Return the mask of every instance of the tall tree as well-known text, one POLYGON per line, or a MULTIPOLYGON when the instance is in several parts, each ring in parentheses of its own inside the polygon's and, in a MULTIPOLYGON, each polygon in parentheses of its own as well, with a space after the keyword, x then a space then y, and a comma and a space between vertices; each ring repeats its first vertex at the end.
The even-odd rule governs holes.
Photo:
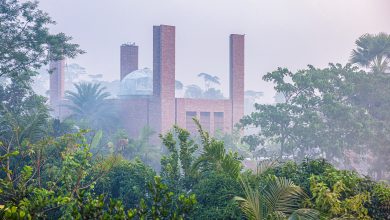
POLYGON ((211 75, 207 73, 200 73, 199 72, 198 77, 202 77, 205 83, 205 90, 208 91, 206 90, 210 89, 211 84, 215 84, 219 85, 220 84, 219 77, 211 75))
POLYGON ((51 60, 57 60, 66 57, 74 57, 82 52, 77 44, 70 43, 71 37, 66 36, 64 33, 54 34, 50 33, 48 27, 56 23, 46 13, 38 9, 38 3, 34 1, 0 0, 0 114, 1 127, 0 132, 0 142, 4 142, 2 146, 8 152, 15 150, 24 142, 35 143, 44 137, 49 130, 50 126, 48 122, 49 115, 47 107, 45 103, 46 99, 35 94, 31 87, 33 81, 32 76, 37 74, 36 70, 47 63, 51 60))
POLYGON ((364 72, 359 71, 349 65, 344 66, 331 64, 328 68, 320 69, 312 67, 293 73, 286 69, 280 68, 276 71, 266 74, 262 79, 275 83, 275 90, 285 97, 284 102, 273 105, 256 105, 257 111, 243 118, 241 122, 246 127, 254 126, 259 128, 258 133, 248 136, 244 139, 252 145, 252 149, 263 143, 275 143, 281 146, 281 157, 286 153, 300 159, 306 155, 318 156, 325 152, 326 159, 343 158, 344 151, 351 148, 360 149, 365 145, 363 143, 368 135, 369 116, 363 108, 352 104, 350 98, 354 97, 354 93, 356 86, 356 80, 365 76, 364 72))
POLYGON ((374 73, 388 73, 390 70, 390 35, 384 33, 380 33, 376 35, 369 34, 365 34, 356 40, 356 44, 357 48, 353 50, 351 56, 350 60, 352 64, 357 64, 363 67, 368 68, 374 73))
POLYGON ((0 77, 22 80, 24 75, 33 75, 36 73, 31 71, 37 69, 43 65, 47 64, 51 60, 58 60, 67 57, 74 57, 78 54, 83 53, 77 44, 70 43, 71 38, 63 33, 51 34, 48 27, 56 23, 46 13, 38 9, 38 2, 11 0, 0 0, 0 77))
POLYGON ((101 85, 96 83, 80 83, 75 85, 77 92, 67 91, 66 93, 66 97, 70 102, 70 104, 66 104, 66 107, 70 109, 72 113, 70 117, 80 122, 80 125, 95 129, 100 129, 108 131, 116 127, 118 121, 115 112, 114 108, 108 104, 107 99, 110 95, 108 92, 105 92, 105 87, 101 87, 101 85))

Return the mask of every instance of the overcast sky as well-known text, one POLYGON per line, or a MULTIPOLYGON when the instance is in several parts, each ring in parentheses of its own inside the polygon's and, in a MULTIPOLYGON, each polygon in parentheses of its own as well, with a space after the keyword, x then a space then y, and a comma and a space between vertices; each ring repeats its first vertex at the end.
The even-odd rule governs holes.
POLYGON ((55 32, 63 32, 71 36, 87 53, 67 63, 77 63, 86 68, 89 74, 103 74, 105 79, 111 80, 119 79, 119 46, 126 42, 135 42, 139 47, 139 67, 152 67, 152 26, 161 24, 176 25, 176 79, 181 81, 186 85, 196 83, 203 85, 196 75, 201 72, 206 72, 220 77, 222 84, 221 88, 228 96, 228 36, 232 33, 246 34, 246 74, 245 89, 265 92, 264 102, 271 102, 274 94, 271 84, 266 83, 261 80, 262 75, 279 67, 286 67, 292 70, 305 68, 308 63, 318 67, 324 67, 330 62, 346 63, 354 46, 354 41, 364 33, 390 32, 390 0, 191 0, 46 0, 40 0, 40 8, 47 12, 58 24, 51 29, 55 32))

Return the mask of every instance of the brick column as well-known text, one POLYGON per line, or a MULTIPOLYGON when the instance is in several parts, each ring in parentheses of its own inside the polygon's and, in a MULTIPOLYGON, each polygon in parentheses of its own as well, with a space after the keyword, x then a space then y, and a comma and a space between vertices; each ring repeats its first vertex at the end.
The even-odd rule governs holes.
POLYGON ((235 124, 239 122, 239 120, 243 117, 244 113, 244 53, 244 35, 232 34, 230 36, 230 97, 232 104, 232 129, 235 124))
POLYGON ((136 70, 138 70, 138 46, 133 43, 134 44, 122 44, 120 48, 120 80, 121 80, 127 75, 132 72, 136 70))
POLYGON ((175 26, 160 25, 160 26, 153 26, 153 94, 159 104, 159 109, 154 110, 160 112, 159 116, 160 116, 159 120, 160 125, 157 131, 163 133, 170 129, 175 123, 175 26))

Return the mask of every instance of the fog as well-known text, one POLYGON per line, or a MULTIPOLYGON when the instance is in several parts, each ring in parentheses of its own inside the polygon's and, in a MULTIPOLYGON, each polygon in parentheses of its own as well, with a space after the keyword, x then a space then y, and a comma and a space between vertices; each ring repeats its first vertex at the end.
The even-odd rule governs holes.
POLYGON ((390 0, 208 0, 187 1, 181 0, 0 0, 0 219, 287 219, 390 219, 390 0))
POLYGON ((245 89, 265 92, 261 102, 269 103, 273 101, 274 92, 271 85, 261 80, 261 76, 281 66, 294 70, 304 68, 309 64, 324 68, 329 62, 346 63, 354 46, 354 41, 364 33, 390 32, 390 0, 303 0, 299 1, 279 0, 274 1, 246 0, 237 1, 229 0, 203 0, 193 1, 171 0, 144 0, 140 1, 130 0, 103 1, 83 0, 55 0, 42 0, 39 7, 48 13, 57 23, 51 30, 63 32, 71 36, 87 53, 67 62, 78 64, 86 68, 88 74, 103 74, 105 80, 119 79, 119 46, 125 42, 134 42, 140 46, 139 67, 152 67, 152 25, 167 24, 176 26, 176 77, 186 85, 195 83, 201 85, 202 81, 196 75, 202 71, 218 76, 221 80, 221 88, 228 97, 228 37, 230 33, 246 34, 246 66, 245 89))

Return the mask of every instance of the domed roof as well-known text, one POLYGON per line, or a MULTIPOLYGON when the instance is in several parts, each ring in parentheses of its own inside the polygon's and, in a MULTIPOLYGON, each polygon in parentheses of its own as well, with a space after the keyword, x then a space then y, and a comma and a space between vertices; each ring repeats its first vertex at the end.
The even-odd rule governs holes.
POLYGON ((151 95, 153 92, 153 72, 150 68, 145 68, 143 69, 136 70, 130 73, 123 78, 120 85, 120 90, 119 95, 122 96, 143 95, 151 95))

